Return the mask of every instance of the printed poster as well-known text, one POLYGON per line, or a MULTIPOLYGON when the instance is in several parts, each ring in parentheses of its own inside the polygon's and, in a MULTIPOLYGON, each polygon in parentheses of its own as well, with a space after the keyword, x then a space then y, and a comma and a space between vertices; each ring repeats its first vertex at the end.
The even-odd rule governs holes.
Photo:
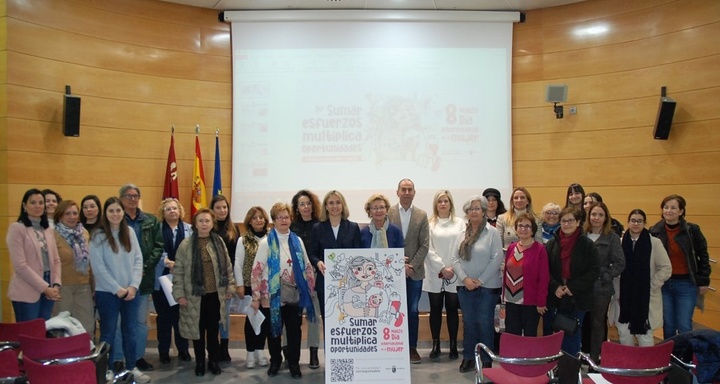
POLYGON ((325 383, 361 383, 365 382, 410 383, 410 373, 405 276, 404 248, 387 249, 333 249, 325 251, 325 352, 326 362, 325 383))

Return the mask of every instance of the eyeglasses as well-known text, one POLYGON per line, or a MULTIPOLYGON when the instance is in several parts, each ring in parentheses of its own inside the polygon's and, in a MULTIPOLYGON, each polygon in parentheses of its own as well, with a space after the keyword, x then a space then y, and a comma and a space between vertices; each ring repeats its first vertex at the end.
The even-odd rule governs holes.
POLYGON ((530 224, 522 225, 524 224, 521 224, 517 225, 518 230, 519 229, 528 230, 532 229, 532 225, 530 224))
POLYGON ((298 206, 301 207, 312 207, 312 202, 302 202, 298 203, 298 206))
POLYGON ((374 207, 370 207, 370 210, 374 212, 383 211, 387 208, 384 206, 372 206, 374 207))
POLYGON ((140 199, 140 195, 138 194, 126 194, 121 196, 122 197, 129 200, 138 200, 140 199))
POLYGON ((468 212, 481 212, 482 210, 482 208, 480 207, 470 207, 469 209, 468 207, 468 212))
POLYGON ((275 221, 279 221, 290 220, 290 217, 288 216, 277 216, 276 218, 275 216, 275 221))
POLYGON ((174 206, 168 206, 170 207, 166 207, 165 206, 164 211, 168 212, 173 211, 177 211, 178 209, 178 207, 174 206))
POLYGON ((559 215, 559 212, 555 211, 548 211, 544 213, 551 216, 555 216, 559 215))
POLYGON ((569 225, 575 223, 577 220, 573 218, 571 219, 565 219, 561 220, 561 224, 565 225, 569 225))
POLYGON ((632 224, 643 224, 644 222, 644 220, 642 219, 632 219, 628 221, 632 224))

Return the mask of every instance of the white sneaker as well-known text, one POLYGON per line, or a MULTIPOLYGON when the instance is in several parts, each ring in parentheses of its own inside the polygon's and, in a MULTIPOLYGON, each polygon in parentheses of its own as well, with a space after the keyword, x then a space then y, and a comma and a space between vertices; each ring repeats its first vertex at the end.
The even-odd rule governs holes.
POLYGON ((256 364, 256 356, 255 351, 248 351, 247 354, 246 363, 246 368, 251 369, 255 368, 256 364))
POLYGON ((150 377, 143 373, 136 367, 131 371, 135 382, 138 383, 148 383, 151 381, 150 377))
POLYGON ((257 359, 259 365, 262 367, 268 366, 268 361, 264 353, 264 350, 255 350, 255 355, 257 359))

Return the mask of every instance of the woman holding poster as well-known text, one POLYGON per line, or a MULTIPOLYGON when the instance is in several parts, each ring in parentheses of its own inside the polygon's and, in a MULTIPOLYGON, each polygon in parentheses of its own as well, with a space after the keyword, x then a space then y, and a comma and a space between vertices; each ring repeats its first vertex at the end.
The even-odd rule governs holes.
MULTIPOLYGON (((473 197, 463 205, 463 209, 468 220, 464 234, 460 236, 461 242, 453 257, 453 270, 458 279, 458 297, 463 314, 463 359, 459 369, 461 373, 470 372, 476 370, 474 354, 476 343, 481 342, 490 348, 494 350, 494 308, 499 299, 502 284, 501 265, 503 258, 502 240, 499 232, 486 222, 485 215, 487 208, 487 201, 485 197, 477 195, 473 197)), ((492 362, 489 356, 483 352, 482 356, 483 368, 491 366, 492 362)))
POLYGON ((288 340, 286 357, 292 378, 302 378, 299 362, 302 334, 301 325, 303 309, 311 322, 316 317, 311 297, 315 284, 314 271, 302 241, 298 236, 289 230, 292 219, 291 207, 284 203, 275 203, 271 209, 270 214, 275 227, 260 241, 251 275, 252 297, 252 307, 258 311, 261 306, 270 309, 270 322, 271 332, 268 343, 271 357, 267 375, 273 377, 277 375, 282 362, 281 338, 283 325, 285 327, 288 340))
POLYGON ((365 210, 371 220, 369 224, 361 230, 361 240, 363 248, 404 248, 404 240, 401 228, 389 222, 387 218, 387 213, 390 206, 389 200, 383 194, 373 194, 365 204, 365 210))

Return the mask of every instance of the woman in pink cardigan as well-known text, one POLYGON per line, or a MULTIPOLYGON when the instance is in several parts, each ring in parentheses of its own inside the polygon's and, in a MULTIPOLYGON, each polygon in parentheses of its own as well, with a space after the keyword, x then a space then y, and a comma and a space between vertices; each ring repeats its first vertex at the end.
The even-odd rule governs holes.
POLYGON ((546 300, 550 277, 547 251, 543 244, 535 240, 533 235, 538 227, 534 217, 524 212, 515 219, 515 230, 518 235, 518 241, 509 245, 506 254, 504 271, 502 299, 506 306, 506 317, 505 322, 506 332, 517 335, 536 336, 540 316, 546 312, 546 300))
POLYGON ((9 226, 6 240, 13 268, 13 272, 8 289, 8 296, 12 302, 17 323, 38 318, 49 319, 51 315, 54 303, 61 298, 60 292, 61 280, 61 264, 53 231, 49 226, 47 215, 45 211, 44 198, 40 190, 36 189, 30 189, 24 195, 18 220, 9 226))

